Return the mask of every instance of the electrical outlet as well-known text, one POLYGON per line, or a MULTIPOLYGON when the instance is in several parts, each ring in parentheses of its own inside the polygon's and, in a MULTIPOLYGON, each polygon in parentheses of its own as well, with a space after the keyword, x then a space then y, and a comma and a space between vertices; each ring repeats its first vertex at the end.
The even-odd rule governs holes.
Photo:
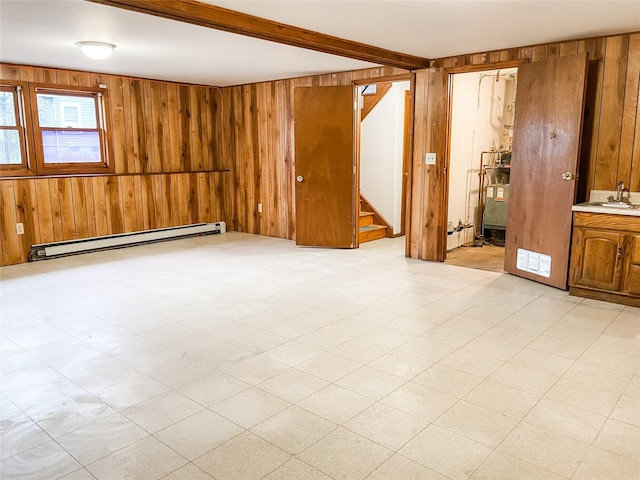
POLYGON ((262 213, 262 204, 260 203, 257 204, 258 213, 262 213))
POLYGON ((23 235, 24 233, 24 227, 23 223, 17 223, 16 226, 17 234, 19 235, 23 235))

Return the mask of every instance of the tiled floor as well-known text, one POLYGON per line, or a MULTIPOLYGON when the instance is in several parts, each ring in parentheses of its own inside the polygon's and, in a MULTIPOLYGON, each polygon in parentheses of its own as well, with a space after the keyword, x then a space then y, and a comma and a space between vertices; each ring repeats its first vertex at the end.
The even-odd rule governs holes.
POLYGON ((292 242, 236 232, 1 268, 2 360, 2 454, 0 476, 4 479, 50 478, 81 479, 293 480, 574 479, 622 480, 640 478, 640 309, 574 298, 560 291, 508 275, 403 258, 403 239, 369 242, 356 251, 297 248, 292 242))

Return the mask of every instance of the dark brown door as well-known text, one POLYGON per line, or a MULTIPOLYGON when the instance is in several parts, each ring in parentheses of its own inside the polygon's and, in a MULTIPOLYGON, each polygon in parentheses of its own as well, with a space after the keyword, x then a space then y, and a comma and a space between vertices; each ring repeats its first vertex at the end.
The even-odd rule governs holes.
POLYGON ((296 179, 295 197, 296 215, 296 245, 317 246, 341 248, 351 248, 355 247, 354 182, 354 130, 353 115, 354 95, 352 85, 331 87, 297 87, 294 92, 295 171, 296 179))
POLYGON ((522 65, 518 70, 517 101, 514 130, 510 183, 510 199, 507 218, 505 253, 505 270, 510 273, 566 290, 571 238, 571 208, 575 200, 583 111, 586 70, 586 53, 567 57, 552 58, 546 61, 522 65))

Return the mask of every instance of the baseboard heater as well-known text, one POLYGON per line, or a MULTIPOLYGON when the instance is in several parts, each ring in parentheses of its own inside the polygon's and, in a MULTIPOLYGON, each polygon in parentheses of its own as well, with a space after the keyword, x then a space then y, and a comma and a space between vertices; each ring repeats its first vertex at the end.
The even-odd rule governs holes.
POLYGON ((32 245, 29 257, 30 261, 41 260, 70 255, 124 247, 188 237, 222 233, 226 232, 226 222, 216 222, 214 223, 203 223, 174 227, 119 234, 83 239, 32 245))

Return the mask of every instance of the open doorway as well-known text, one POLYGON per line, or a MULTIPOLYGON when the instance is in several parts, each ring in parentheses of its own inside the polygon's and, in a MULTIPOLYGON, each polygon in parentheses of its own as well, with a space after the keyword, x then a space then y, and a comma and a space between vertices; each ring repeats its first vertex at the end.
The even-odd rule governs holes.
POLYGON ((359 163, 359 244, 387 237, 397 237, 405 235, 406 196, 410 149, 411 107, 411 81, 403 80, 357 85, 357 96, 359 105, 357 147, 359 163))
POLYGON ((447 247, 446 262, 457 265, 499 272, 504 271, 504 248, 509 200, 511 158, 517 87, 517 68, 504 69, 451 74, 451 110, 449 134, 448 203, 447 247))

